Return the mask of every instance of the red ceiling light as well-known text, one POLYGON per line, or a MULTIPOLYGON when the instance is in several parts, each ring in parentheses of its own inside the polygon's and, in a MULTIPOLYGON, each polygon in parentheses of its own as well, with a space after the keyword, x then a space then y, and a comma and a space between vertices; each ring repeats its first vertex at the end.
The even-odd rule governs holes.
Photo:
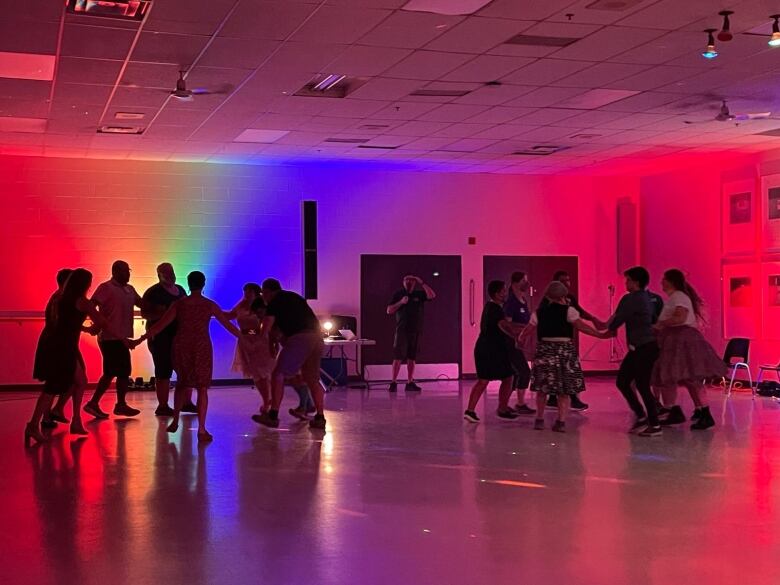
POLYGON ((149 7, 151 0, 66 0, 66 11, 74 14, 105 17, 139 21, 143 19, 149 7))
POLYGON ((733 14, 733 11, 724 10, 718 13, 721 16, 723 16, 723 22, 721 30, 718 32, 717 39, 723 42, 727 42, 733 39, 733 35, 730 30, 730 23, 729 16, 733 14))

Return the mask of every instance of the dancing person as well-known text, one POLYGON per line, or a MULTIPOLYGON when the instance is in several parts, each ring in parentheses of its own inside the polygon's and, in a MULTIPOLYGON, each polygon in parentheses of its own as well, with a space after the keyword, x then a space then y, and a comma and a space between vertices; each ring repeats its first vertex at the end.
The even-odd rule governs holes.
POLYGON ((599 333, 581 318, 580 313, 569 303, 567 287, 561 281, 553 281, 547 287, 544 294, 546 301, 532 315, 529 325, 521 335, 521 339, 535 330, 538 342, 532 370, 532 390, 537 393, 537 413, 533 429, 544 430, 544 411, 547 404, 547 396, 555 396, 558 414, 552 430, 565 433, 565 423, 570 406, 571 398, 585 389, 584 377, 573 339, 575 330, 596 337, 599 333))
POLYGON ((660 354, 652 373, 652 384, 664 389, 664 404, 671 409, 666 418, 661 420, 661 424, 666 426, 685 423, 685 416, 677 401, 677 387, 681 385, 688 390, 695 407, 691 429, 704 430, 716 425, 708 404, 705 388, 701 380, 725 376, 727 367, 704 337, 697 326, 703 321, 702 310, 704 302, 679 269, 670 269, 663 273, 662 287, 668 298, 655 326, 659 331, 660 354))
MULTIPOLYGON (((574 295, 569 292, 566 296, 566 302, 576 310, 582 320, 589 321, 594 325, 595 329, 606 329, 606 324, 580 306, 574 295)), ((570 292, 572 287, 571 275, 566 271, 560 270, 554 273, 553 281, 561 282, 570 292)), ((581 400, 578 394, 570 396, 570 406, 571 410, 583 412, 588 409, 589 405, 581 400)), ((549 395, 547 406, 552 408, 557 407, 557 396, 549 395)), ((544 297, 540 304, 545 304, 549 301, 544 297)))
POLYGON ((513 420, 519 415, 507 404, 512 393, 513 371, 509 345, 514 345, 516 336, 502 308, 507 298, 507 291, 505 283, 499 280, 489 282, 487 289, 489 299, 483 310, 480 321, 480 333, 475 346, 474 354, 478 380, 472 388, 464 415, 465 420, 476 424, 480 420, 475 411, 476 406, 491 380, 500 380, 497 414, 499 418, 513 420))
MULTIPOLYGON (((170 383, 173 371, 172 352, 172 347, 177 325, 173 322, 153 339, 148 341, 147 346, 152 356, 154 365, 155 387, 158 405, 155 411, 155 416, 172 416, 174 412, 169 405, 170 383)), ((172 265, 166 262, 157 265, 158 282, 145 291, 142 298, 141 314, 146 321, 146 327, 147 331, 159 321, 174 302, 186 296, 186 292, 182 286, 176 284, 176 275, 172 265)), ((198 412, 191 400, 192 389, 187 389, 188 393, 182 411, 187 412, 198 412)))
POLYGON ((206 428, 208 405, 208 390, 212 382, 213 364, 213 351, 209 328, 213 316, 225 329, 236 337, 240 337, 241 333, 227 318, 224 311, 214 302, 202 294, 207 279, 202 272, 195 271, 188 274, 187 279, 190 295, 183 298, 172 304, 164 316, 151 327, 139 340, 153 339, 167 328, 172 322, 177 321, 177 330, 173 342, 173 366, 177 376, 177 382, 174 393, 174 408, 173 419, 167 428, 168 433, 177 432, 187 388, 195 388, 197 392, 198 441, 211 441, 213 437, 206 428))
POLYGON ((324 430, 327 426, 324 414, 324 393, 320 381, 320 363, 324 343, 319 323, 314 313, 304 298, 291 291, 283 290, 278 280, 269 278, 262 282, 262 295, 267 305, 266 314, 261 324, 261 335, 269 340, 280 334, 281 347, 271 379, 272 395, 272 405, 268 412, 251 417, 258 423, 274 428, 279 426, 278 414, 282 399, 285 379, 300 374, 308 387, 316 409, 316 416, 308 423, 311 428, 324 430))
MULTIPOLYGON (((518 270, 512 273, 510 280, 510 287, 506 301, 503 306, 504 313, 509 318, 514 338, 518 337, 530 321, 530 312, 528 299, 526 295, 530 285, 526 273, 518 270)), ((517 393, 517 403, 514 410, 517 414, 528 415, 534 414, 536 411, 528 406, 525 401, 526 392, 530 383, 530 368, 523 350, 513 343, 509 347, 511 364, 514 372, 513 383, 513 388, 517 393)))
POLYGON ((650 381, 653 367, 658 357, 659 351, 653 326, 655 320, 654 303, 646 288, 651 280, 648 272, 643 266, 636 266, 625 270, 624 275, 627 294, 621 298, 613 315, 608 319, 606 331, 599 336, 605 339, 615 337, 619 328, 625 324, 627 345, 629 350, 621 363, 616 380, 616 385, 637 418, 629 432, 637 433, 641 436, 660 436, 662 432, 658 417, 656 399, 651 388, 650 381), (641 397, 644 408, 637 397, 637 390, 641 397))
MULTIPOLYGON (((39 347, 40 355, 36 356, 36 377, 44 383, 44 387, 36 402, 33 414, 25 429, 25 443, 45 441, 40 426, 43 415, 50 410, 54 396, 69 392, 73 401, 73 414, 69 433, 76 435, 87 435, 81 420, 81 402, 87 382, 85 365, 79 347, 79 341, 85 319, 89 317, 96 327, 116 338, 121 337, 121 332, 113 330, 113 324, 97 311, 86 295, 92 283, 92 273, 82 268, 76 268, 68 277, 59 299, 52 309, 53 320, 45 342, 39 347)), ((129 339, 124 339, 120 341, 128 349, 135 346, 129 339)))
POLYGON ((297 374, 285 382, 291 386, 298 396, 299 400, 298 407, 288 409, 289 414, 301 420, 308 420, 308 415, 317 412, 309 390, 301 375, 297 374))
POLYGON ((259 335, 260 331, 260 325, 266 313, 266 305, 261 295, 262 291, 260 285, 255 283, 246 283, 243 288, 243 298, 225 315, 229 319, 235 319, 242 334, 238 339, 232 366, 232 370, 252 380, 261 397, 260 415, 266 412, 271 408, 271 377, 275 364, 275 354, 272 350, 270 340, 259 335))
POLYGON ((432 288, 425 283, 418 276, 408 275, 403 278, 402 288, 395 292, 386 310, 388 315, 395 315, 396 323, 393 347, 392 380, 388 390, 392 392, 397 392, 397 380, 400 370, 401 364, 405 363, 407 367, 407 381, 405 391, 422 391, 421 387, 414 382, 414 374, 420 337, 422 333, 424 304, 435 299, 436 295, 432 288))
POLYGON ((116 335, 105 329, 99 334, 98 343, 103 359, 103 372, 92 397, 84 406, 84 411, 98 419, 106 419, 109 415, 100 409, 100 401, 115 377, 117 398, 113 411, 115 415, 130 417, 138 415, 141 411, 128 405, 126 401, 131 372, 131 363, 130 350, 123 340, 133 337, 134 306, 142 307, 142 300, 133 286, 129 284, 130 276, 130 268, 126 261, 118 260, 112 264, 112 278, 98 286, 92 297, 92 302, 96 304, 98 310, 111 325, 111 329, 116 335))

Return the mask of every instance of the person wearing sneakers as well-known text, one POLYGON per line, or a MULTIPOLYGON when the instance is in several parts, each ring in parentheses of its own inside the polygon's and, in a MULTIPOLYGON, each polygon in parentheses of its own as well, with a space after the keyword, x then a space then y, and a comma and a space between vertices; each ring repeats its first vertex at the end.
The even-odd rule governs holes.
POLYGON ((544 294, 547 302, 542 304, 532 315, 529 325, 521 335, 521 339, 535 330, 538 342, 532 370, 532 390, 537 393, 537 413, 533 429, 544 430, 544 410, 547 403, 547 396, 554 395, 557 399, 558 418, 552 427, 552 431, 565 432, 565 423, 572 397, 585 389, 584 378, 576 347, 573 341, 575 329, 591 336, 598 337, 598 332, 581 318, 580 313, 567 301, 568 289, 561 281, 553 281, 547 287, 544 294))
MULTIPOLYGON (((504 313, 510 321, 515 338, 519 336, 522 331, 529 323, 531 314, 526 294, 530 285, 526 274, 522 271, 512 272, 510 280, 510 288, 503 306, 504 313)), ((523 351, 513 342, 509 348, 510 358, 514 372, 513 387, 517 392, 518 401, 514 409, 517 414, 526 415, 533 415, 536 411, 528 406, 525 401, 526 392, 530 383, 530 370, 527 359, 523 351)))
POLYGON ((510 355, 510 348, 515 342, 514 331, 502 308, 507 298, 507 289, 504 281, 494 280, 489 283, 487 289, 489 299, 483 310, 480 322, 480 333, 475 346, 474 354, 478 380, 472 388, 464 415, 465 420, 476 424, 480 420, 475 411, 476 406, 490 382, 495 379, 500 381, 497 415, 502 419, 515 420, 519 415, 507 404, 512 393, 513 370, 510 355))
POLYGON ((614 314, 608 319, 606 331, 599 336, 605 339, 615 337, 621 325, 625 325, 627 343, 629 350, 621 363, 616 381, 617 386, 637 419, 629 431, 643 436, 660 436, 662 432, 658 417, 656 399, 651 389, 650 382, 653 367, 658 357, 659 349, 652 326, 655 320, 654 301, 646 289, 650 280, 649 272, 643 267, 636 266, 624 271, 627 294, 621 298, 614 314), (644 408, 637 397, 637 391, 641 397, 644 408))
POLYGON ((685 423, 685 416, 677 401, 677 387, 681 385, 687 388, 695 407, 692 430, 705 430, 715 425, 708 403, 705 388, 701 380, 726 376, 726 365, 699 331, 699 323, 703 321, 702 313, 703 301, 679 269, 670 269, 664 273, 662 281, 663 291, 669 296, 655 326, 659 333, 660 355, 653 368, 651 381, 653 385, 664 389, 664 403, 671 411, 660 423, 665 426, 685 423))
POLYGON ((274 428, 279 426, 278 412, 282 401, 285 379, 293 377, 299 372, 308 387, 316 409, 316 414, 309 424, 310 428, 324 430, 326 426, 326 420, 324 414, 324 392, 320 382, 320 370, 321 356, 324 345, 319 321, 305 299, 292 291, 283 290, 278 280, 270 278, 262 282, 262 295, 267 305, 265 316, 261 324, 260 335, 269 338, 275 327, 281 336, 280 343, 281 348, 271 378, 271 390, 272 402, 270 410, 252 417, 255 422, 274 428))
POLYGON ((98 341, 103 360, 103 373, 97 384, 94 394, 84 407, 84 411, 97 418, 108 418, 108 414, 100 409, 100 401, 115 377, 117 400, 113 411, 115 415, 130 417, 138 415, 141 411, 128 405, 126 399, 131 371, 131 362, 130 351, 124 339, 133 338, 133 328, 134 306, 142 306, 142 299, 133 286, 129 284, 131 270, 127 262, 118 259, 112 264, 112 278, 98 286, 91 299, 96 306, 99 313, 110 325, 110 329, 103 329, 98 336, 98 341))
MULTIPOLYGON (((606 324, 580 306, 575 297, 571 293, 567 293, 566 298, 567 304, 575 309, 583 320, 589 321, 594 325, 596 329, 602 330, 606 328, 606 324)), ((561 282, 568 290, 571 290, 572 284, 570 273, 559 269, 553 276, 553 281, 561 282)), ((571 402, 570 406, 571 410, 582 412, 588 409, 588 404, 583 402, 578 395, 574 394, 571 398, 571 402)), ((554 395, 549 395, 547 406, 553 408, 557 407, 557 397, 554 395)), ((543 298, 540 305, 544 305, 548 303, 547 299, 543 298)))
POLYGON ((388 315, 394 315, 396 319, 396 324, 393 348, 392 379, 389 389, 390 393, 397 391, 397 380, 401 364, 406 362, 407 370, 407 383, 404 390, 411 391, 421 391, 420 387, 414 381, 414 373, 418 350, 419 341, 422 331, 424 308, 425 303, 434 299, 437 295, 421 278, 411 275, 406 275, 402 282, 403 286, 393 296, 391 301, 386 310, 388 315))
MULTIPOLYGON (((155 416, 173 416, 175 410, 169 406, 170 382, 173 370, 172 348, 177 326, 175 321, 153 339, 148 341, 147 345, 153 359, 155 376, 155 388, 158 401, 158 406, 155 412, 155 416)), ((142 315, 146 320, 147 331, 153 327, 163 316, 172 304, 187 294, 184 288, 176 283, 176 275, 172 265, 168 262, 160 264, 157 268, 158 282, 146 290, 142 298, 142 315)), ((187 389, 185 404, 182 408, 183 412, 197 412, 197 408, 192 402, 192 389, 187 389)))

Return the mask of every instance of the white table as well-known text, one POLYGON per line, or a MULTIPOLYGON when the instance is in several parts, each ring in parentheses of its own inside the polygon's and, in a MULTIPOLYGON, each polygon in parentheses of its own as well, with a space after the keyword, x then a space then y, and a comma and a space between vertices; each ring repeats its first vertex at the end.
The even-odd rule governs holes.
MULTIPOLYGON (((376 341, 369 339, 360 339, 326 338, 324 342, 327 357, 333 357, 333 351, 337 348, 340 352, 340 357, 346 362, 354 361, 356 365, 356 371, 361 380, 360 387, 366 387, 367 383, 363 380, 361 368, 361 353, 362 347, 376 345, 376 341), (348 357, 345 351, 346 347, 355 347, 355 356, 354 360, 348 357)), ((328 373, 321 369, 321 373, 329 382, 326 389, 329 390, 336 385, 336 379, 328 373)))

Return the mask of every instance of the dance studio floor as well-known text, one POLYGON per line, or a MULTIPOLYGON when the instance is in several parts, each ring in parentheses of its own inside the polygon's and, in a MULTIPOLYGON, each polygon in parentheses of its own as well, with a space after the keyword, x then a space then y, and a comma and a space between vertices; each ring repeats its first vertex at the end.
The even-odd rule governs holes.
POLYGON ((712 583, 761 585, 780 583, 780 403, 739 394, 727 402, 715 396, 716 432, 693 433, 685 427, 650 440, 626 435, 630 417, 608 380, 590 380, 586 399, 593 406, 586 415, 574 415, 567 435, 530 430, 531 418, 508 423, 494 418, 495 393, 480 425, 469 425, 460 418, 469 383, 429 383, 420 396, 389 395, 384 389, 337 391, 329 395, 329 432, 319 435, 284 415, 280 430, 261 429, 248 418, 257 404, 249 387, 213 389, 209 426, 216 439, 209 446, 198 446, 192 417, 173 437, 165 432, 164 422, 153 417, 153 393, 135 394, 131 401, 145 410, 138 419, 90 422, 88 439, 75 440, 57 430, 48 444, 24 450, 21 432, 34 402, 30 394, 0 393, 1 485, 0 582, 17 585, 268 584, 575 584, 666 585, 712 583))

